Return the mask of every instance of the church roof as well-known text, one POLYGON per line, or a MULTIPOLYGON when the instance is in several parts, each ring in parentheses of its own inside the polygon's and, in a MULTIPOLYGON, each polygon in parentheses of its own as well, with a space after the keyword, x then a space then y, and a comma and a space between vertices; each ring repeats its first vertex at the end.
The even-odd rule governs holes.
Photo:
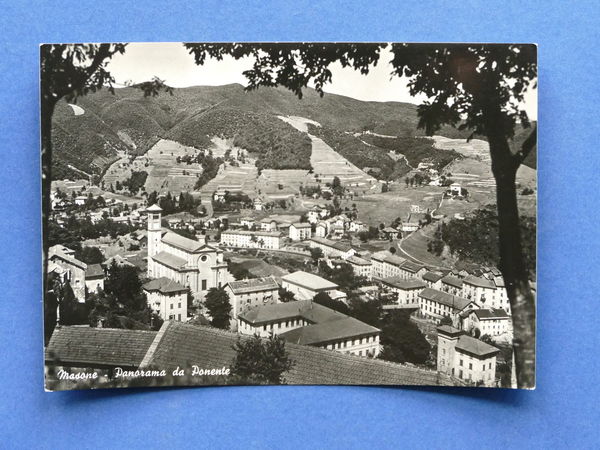
POLYGON ((187 238, 176 233, 171 232, 167 232, 162 238, 162 242, 168 244, 188 252, 194 253, 200 250, 205 244, 201 242, 191 239, 187 238))
POLYGON ((179 257, 165 251, 163 251, 153 256, 152 255, 152 259, 160 264, 164 265, 177 270, 182 268, 186 266, 187 262, 185 259, 179 257))

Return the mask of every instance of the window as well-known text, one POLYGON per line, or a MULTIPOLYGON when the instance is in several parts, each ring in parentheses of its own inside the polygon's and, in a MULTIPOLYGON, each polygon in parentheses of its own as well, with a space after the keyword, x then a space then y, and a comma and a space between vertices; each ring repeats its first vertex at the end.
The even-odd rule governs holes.
POLYGON ((473 366, 472 368, 472 363, 469 363, 469 370, 472 370, 473 366))
POLYGON ((181 308, 181 302, 178 303, 178 308, 181 308))
POLYGON ((461 366, 463 366, 463 361, 464 360, 460 359, 459 364, 461 366))
POLYGON ((205 279, 203 279, 201 283, 201 290, 206 290, 207 288, 207 280, 205 279))
POLYGON ((492 367, 492 363, 490 361, 489 365, 489 369, 493 368, 492 367))
POLYGON ((444 349, 446 348, 442 349, 442 354, 445 355, 446 353, 446 349, 444 349))
POLYGON ((172 310, 174 306, 172 302, 170 305, 170 309, 172 310))
POLYGON ((461 369, 459 372, 459 378, 462 379, 463 377, 463 372, 461 369))
POLYGON ((181 321, 181 314, 178 314, 178 320, 181 321))

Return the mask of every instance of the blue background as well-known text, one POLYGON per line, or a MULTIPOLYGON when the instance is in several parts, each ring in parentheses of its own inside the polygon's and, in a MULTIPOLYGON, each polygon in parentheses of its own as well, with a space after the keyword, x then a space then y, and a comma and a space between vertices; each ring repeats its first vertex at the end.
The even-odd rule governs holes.
POLYGON ((1 151, 0 284, 0 447, 179 447, 196 446, 216 448, 335 447, 478 447, 526 447, 533 448, 598 446, 598 288, 598 160, 598 10, 596 2, 455 1, 329 2, 319 5, 299 0, 275 3, 237 1, 233 2, 133 1, 2 2, 0 21, 0 75, 2 83, 0 126, 1 151), (185 41, 303 40, 345 41, 436 41, 535 42, 539 44, 540 89, 539 186, 539 305, 538 388, 535 392, 363 387, 277 387, 213 388, 47 393, 42 389, 42 307, 41 303, 38 84, 38 42, 140 41, 185 41))

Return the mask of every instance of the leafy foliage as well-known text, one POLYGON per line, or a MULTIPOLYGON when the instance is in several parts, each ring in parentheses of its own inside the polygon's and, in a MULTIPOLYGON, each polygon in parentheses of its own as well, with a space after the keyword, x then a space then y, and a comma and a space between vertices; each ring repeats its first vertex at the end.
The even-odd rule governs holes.
MULTIPOLYGON (((495 208, 489 206, 477 210, 463 220, 453 219, 446 223, 441 223, 435 233, 434 238, 428 245, 429 252, 439 255, 443 252, 444 246, 448 246, 450 253, 459 259, 483 265, 496 266, 500 261, 498 240, 499 234, 498 216, 495 208)), ((523 216, 520 221, 522 241, 524 250, 525 264, 531 279, 535 279, 536 267, 536 222, 535 217, 523 216)))
POLYGON ((257 334, 247 339, 239 338, 234 347, 236 354, 230 368, 232 377, 237 377, 241 383, 250 384, 285 384, 284 373, 288 371, 293 367, 294 363, 289 357, 285 348, 285 341, 276 335, 270 335, 268 339, 262 339, 257 334))
POLYGON ((402 312, 390 313, 383 323, 381 338, 381 343, 383 346, 383 350, 379 358, 394 362, 403 363, 423 364, 428 360, 431 350, 431 346, 417 326, 417 325, 410 321, 409 314, 402 312))
POLYGON ((224 288, 212 288, 207 291, 204 303, 212 319, 211 324, 215 327, 225 329, 229 329, 231 314, 231 306, 228 295, 224 288))
POLYGON ((75 257, 79 260, 87 264, 99 264, 103 262, 104 256, 100 249, 96 247, 90 246, 84 246, 82 249, 75 252, 75 257))
POLYGON ((326 307, 345 314, 349 314, 349 309, 347 305, 341 301, 337 300, 333 300, 326 292, 319 292, 313 299, 314 302, 326 307))

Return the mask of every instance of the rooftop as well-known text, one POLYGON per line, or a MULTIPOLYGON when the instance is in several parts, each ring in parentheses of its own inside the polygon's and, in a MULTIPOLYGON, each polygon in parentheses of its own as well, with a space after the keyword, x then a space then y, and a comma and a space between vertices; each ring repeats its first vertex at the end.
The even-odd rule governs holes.
POLYGON ((425 288, 427 286, 425 282, 421 280, 414 278, 407 279, 403 279, 399 277, 390 277, 382 280, 382 282, 390 286, 405 290, 425 288))
POLYGON ((270 277, 247 279, 248 280, 232 281, 228 283, 228 284, 232 291, 237 294, 262 291, 267 290, 275 290, 279 288, 279 286, 273 277, 269 276, 270 277))
POLYGON ((54 360, 60 365, 70 365, 83 367, 96 365, 130 367, 139 367, 150 345, 155 338, 156 332, 152 331, 85 327, 77 326, 56 326, 45 352, 46 361, 54 360))
MULTIPOLYGON (((285 347, 290 357, 295 363, 292 369, 284 375, 286 384, 330 384, 363 385, 367 384, 406 385, 451 385, 449 378, 435 372, 399 364, 345 354, 333 351, 295 344, 288 342, 285 347)), ((200 364, 204 367, 216 367, 229 366, 235 355, 234 345, 238 339, 249 339, 237 334, 213 328, 198 326, 172 321, 166 321, 153 345, 144 358, 143 367, 157 367, 169 369, 179 366, 186 367, 192 364, 200 364)))
POLYGON ((352 317, 347 317, 333 321, 311 325, 291 330, 279 335, 288 342, 304 345, 315 345, 345 339, 379 333, 379 329, 362 322, 352 317))
POLYGON ((450 275, 447 275, 441 279, 442 283, 444 283, 450 285, 459 289, 463 289, 462 288, 463 281, 460 278, 454 277, 450 275))
POLYGON ((426 267, 422 265, 408 260, 406 260, 401 266, 403 270, 407 270, 407 271, 415 273, 426 267))
POLYGON ((323 323, 348 317, 348 316, 309 300, 301 300, 292 302, 263 305, 255 307, 238 315, 238 317, 251 324, 256 325, 273 322, 278 322, 284 320, 301 317, 313 323, 323 323))
POLYGON ((330 281, 316 275, 307 272, 302 271, 298 271, 285 275, 281 279, 285 281, 305 287, 314 291, 333 289, 337 289, 338 285, 330 281))
POLYGON ((367 265, 373 264, 371 262, 363 258, 359 257, 353 255, 346 259, 347 262, 351 264, 368 266, 367 265))
POLYGON ((473 275, 468 275, 468 276, 464 278, 463 283, 479 287, 490 289, 495 289, 496 285, 491 281, 484 278, 477 277, 473 275))
POLYGON ((443 278, 443 275, 433 272, 426 272, 422 277, 424 280, 429 281, 434 283, 438 281, 443 278))
POLYGON ((157 279, 152 280, 147 283, 143 285, 143 289, 147 291, 157 291, 163 293, 163 294, 176 293, 187 291, 187 288, 179 283, 170 279, 166 277, 162 277, 157 279))
POLYGON ((433 289, 429 288, 425 288, 419 293, 419 297, 439 303, 453 308, 454 309, 461 310, 471 303, 471 301, 464 298, 433 289))
POLYGON ((310 223, 297 222, 297 223, 290 224, 296 228, 310 228, 311 226, 311 224, 310 223))
POLYGON ((455 347, 457 351, 461 351, 478 357, 483 357, 485 356, 490 357, 497 353, 499 353, 499 349, 480 340, 464 334, 458 338, 458 341, 455 347))
POLYGON ((226 230, 221 233, 222 235, 225 234, 231 234, 248 235, 276 237, 281 237, 283 233, 276 231, 257 231, 235 230, 226 230))
POLYGON ((91 265, 87 265, 85 276, 86 279, 99 278, 103 278, 105 274, 103 269, 101 265, 99 264, 89 264, 91 265))
POLYGON ((162 238, 162 242, 172 246, 176 247, 185 251, 193 253, 199 251, 205 244, 196 240, 187 238, 176 233, 172 232, 167 232, 162 238))
POLYGON ((154 204, 152 205, 145 210, 148 212, 161 212, 163 211, 162 208, 159 207, 158 204, 154 204))
POLYGON ((469 314, 474 314, 481 320, 505 319, 509 318, 508 314, 502 309, 477 309, 469 311, 469 314))
POLYGON ((174 269, 181 269, 187 265, 187 261, 184 259, 174 255, 165 251, 163 251, 151 257, 155 261, 161 264, 174 269))

